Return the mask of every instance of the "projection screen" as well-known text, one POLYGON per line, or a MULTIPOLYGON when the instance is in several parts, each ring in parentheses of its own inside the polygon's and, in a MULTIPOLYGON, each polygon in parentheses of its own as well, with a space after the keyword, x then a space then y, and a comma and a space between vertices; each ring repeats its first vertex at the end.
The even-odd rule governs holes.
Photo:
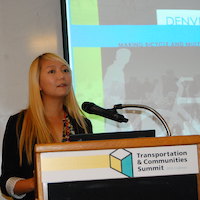
MULTIPOLYGON (((65 57, 68 59, 73 72, 73 80, 76 96, 80 105, 86 101, 92 102, 104 108, 111 108, 117 104, 140 104, 150 106, 160 113, 169 125, 172 135, 195 135, 200 133, 200 69, 200 1, 198 0, 123 0, 111 0, 107 1, 103 0, 62 0, 62 15, 64 42, 65 57)), ((129 119, 128 123, 120 123, 93 115, 85 115, 92 121, 95 133, 135 130, 155 129, 157 137, 166 135, 165 129, 159 119, 150 112, 142 109, 129 108, 117 111, 129 119)))

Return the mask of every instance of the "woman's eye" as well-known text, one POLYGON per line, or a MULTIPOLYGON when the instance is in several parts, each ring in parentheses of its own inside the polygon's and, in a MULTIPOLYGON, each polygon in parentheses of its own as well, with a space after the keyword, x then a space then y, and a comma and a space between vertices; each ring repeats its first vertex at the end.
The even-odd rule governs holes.
POLYGON ((70 72, 69 69, 63 69, 63 72, 70 72))
POLYGON ((51 74, 55 73, 55 70, 52 70, 48 71, 49 74, 51 74))

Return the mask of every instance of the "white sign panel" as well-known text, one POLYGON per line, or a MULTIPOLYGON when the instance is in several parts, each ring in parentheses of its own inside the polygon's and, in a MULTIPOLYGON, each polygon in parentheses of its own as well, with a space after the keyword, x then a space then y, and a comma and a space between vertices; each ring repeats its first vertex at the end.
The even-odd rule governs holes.
POLYGON ((137 148, 119 149, 99 150, 79 151, 57 152, 41 153, 41 159, 42 181, 43 183, 54 182, 62 182, 94 180, 109 179, 142 177, 187 174, 195 174, 199 173, 198 164, 198 160, 197 145, 182 145, 180 146, 165 146, 159 147, 137 148))

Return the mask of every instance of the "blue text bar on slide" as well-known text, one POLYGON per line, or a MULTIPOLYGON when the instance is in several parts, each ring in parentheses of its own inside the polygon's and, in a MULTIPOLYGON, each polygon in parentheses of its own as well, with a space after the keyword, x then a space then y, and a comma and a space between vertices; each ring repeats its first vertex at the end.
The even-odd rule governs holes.
POLYGON ((74 47, 118 47, 124 44, 125 46, 128 45, 130 46, 135 43, 139 44, 143 47, 154 46, 174 46, 182 44, 181 46, 200 46, 200 26, 185 26, 161 25, 71 25, 70 29, 71 41, 71 46, 74 47))

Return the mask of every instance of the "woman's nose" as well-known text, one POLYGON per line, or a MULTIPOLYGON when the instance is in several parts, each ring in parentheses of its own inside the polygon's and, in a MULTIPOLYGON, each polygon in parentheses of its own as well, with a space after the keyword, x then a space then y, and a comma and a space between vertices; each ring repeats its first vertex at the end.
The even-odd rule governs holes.
POLYGON ((62 71, 58 71, 57 75, 58 79, 63 79, 64 77, 64 72, 62 71))

